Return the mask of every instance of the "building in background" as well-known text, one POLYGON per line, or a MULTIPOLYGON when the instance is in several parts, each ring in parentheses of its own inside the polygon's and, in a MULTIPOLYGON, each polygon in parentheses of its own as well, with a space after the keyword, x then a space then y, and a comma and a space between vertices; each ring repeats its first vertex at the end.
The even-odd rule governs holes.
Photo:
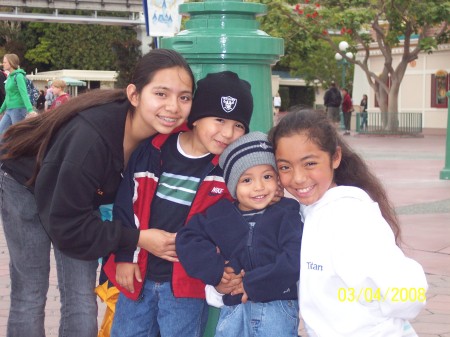
POLYGON ((66 69, 54 71, 38 72, 26 76, 31 80, 32 80, 37 89, 44 89, 45 86, 50 84, 53 79, 63 79, 67 84, 67 91, 72 98, 87 90, 100 88, 103 89, 114 88, 114 85, 117 80, 117 72, 113 71, 80 70, 66 69))
MULTIPOLYGON (((398 99, 398 113, 422 113, 422 124, 423 132, 429 134, 445 134, 446 132, 448 113, 448 100, 445 95, 450 89, 450 44, 442 44, 430 54, 423 52, 420 53, 418 59, 409 63, 402 82, 400 88, 398 99)), ((364 93, 368 95, 368 112, 380 112, 375 99, 375 94, 367 81, 366 75, 359 66, 355 66, 353 84, 353 91, 352 96, 357 104, 364 93)), ((375 73, 381 72, 384 64, 384 58, 379 49, 373 48, 370 53, 369 64, 369 69, 375 73)), ((393 50, 394 63, 402 57, 403 46, 400 46, 393 50)), ((361 58, 362 54, 356 53, 356 59, 361 58)))

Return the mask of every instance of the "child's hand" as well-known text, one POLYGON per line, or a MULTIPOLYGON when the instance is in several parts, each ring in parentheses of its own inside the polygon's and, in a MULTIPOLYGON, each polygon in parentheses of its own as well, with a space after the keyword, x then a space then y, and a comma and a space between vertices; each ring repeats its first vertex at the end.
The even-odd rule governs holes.
POLYGON ((148 229, 140 231, 140 234, 138 242, 138 246, 146 250, 156 256, 171 262, 177 262, 179 261, 176 254, 175 241, 176 233, 171 233, 163 230, 157 229, 148 229))
POLYGON ((235 288, 241 284, 242 284, 242 278, 244 274, 243 270, 240 274, 235 274, 233 269, 230 267, 226 267, 225 266, 224 271, 222 278, 220 282, 215 288, 219 293, 224 294, 228 294, 232 292, 235 288))
MULTIPOLYGON (((243 294, 243 295, 241 302, 245 304, 248 298, 248 297, 245 291, 243 282, 239 282, 241 283, 237 284, 230 294, 233 295, 243 294)), ((245 275, 245 271, 241 271, 242 277, 245 275)))
POLYGON ((124 263, 118 262, 116 269, 116 280, 118 284, 130 292, 134 294, 134 277, 138 282, 142 282, 141 274, 138 265, 134 263, 124 263))

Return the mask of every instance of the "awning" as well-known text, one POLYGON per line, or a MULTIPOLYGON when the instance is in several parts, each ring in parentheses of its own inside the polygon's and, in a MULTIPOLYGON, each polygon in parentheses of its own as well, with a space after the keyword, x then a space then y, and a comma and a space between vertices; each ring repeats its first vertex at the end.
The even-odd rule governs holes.
POLYGON ((61 77, 60 79, 64 80, 65 81, 67 86, 86 86, 86 82, 72 78, 68 77, 61 77))

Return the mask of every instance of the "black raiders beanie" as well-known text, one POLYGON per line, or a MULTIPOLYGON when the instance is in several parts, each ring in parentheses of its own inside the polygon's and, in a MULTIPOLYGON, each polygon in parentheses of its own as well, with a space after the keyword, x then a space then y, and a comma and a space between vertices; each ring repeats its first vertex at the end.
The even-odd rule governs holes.
POLYGON ((240 79, 236 73, 229 71, 222 71, 224 72, 211 73, 197 82, 197 88, 195 93, 191 110, 188 120, 188 127, 193 129, 193 123, 199 119, 206 117, 216 117, 234 120, 242 123, 245 127, 247 134, 249 131, 249 125, 253 110, 253 98, 251 92, 251 85, 247 81, 240 79))
POLYGON ((259 131, 255 131, 242 136, 228 146, 220 156, 219 163, 224 172, 224 178, 228 189, 233 198, 236 198, 236 186, 242 174, 248 169, 255 166, 267 164, 272 166, 277 173, 277 168, 272 145, 268 141, 267 135, 259 131))

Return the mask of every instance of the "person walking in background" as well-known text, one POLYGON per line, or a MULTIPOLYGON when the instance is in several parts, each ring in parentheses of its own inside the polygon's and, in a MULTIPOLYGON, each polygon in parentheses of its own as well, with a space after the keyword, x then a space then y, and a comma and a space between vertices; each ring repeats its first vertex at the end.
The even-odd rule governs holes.
POLYGON ((230 143, 248 132, 253 108, 253 100, 250 84, 231 71, 210 74, 198 81, 191 112, 188 119, 188 128, 168 136, 158 135, 142 144, 134 153, 124 174, 124 179, 118 191, 114 207, 114 216, 126 226, 143 230, 149 228, 154 236, 154 246, 145 250, 121 250, 109 258, 104 268, 108 277, 121 291, 116 307, 111 333, 111 337, 152 336, 172 337, 176 336, 201 337, 206 325, 208 309, 205 299, 204 283, 188 276, 176 258, 175 241, 176 234, 191 216, 200 212, 224 198, 229 198, 218 162, 218 157, 230 143))
POLYGON ((273 105, 275 110, 275 114, 277 114, 280 110, 282 101, 280 95, 278 91, 275 96, 273 98, 273 105))
POLYGON ((0 138, 8 127, 24 119, 28 113, 33 112, 33 107, 29 98, 26 86, 26 74, 24 70, 20 69, 19 58, 16 54, 5 54, 3 58, 3 67, 5 71, 9 72, 9 74, 5 84, 5 89, 6 95, 3 103, 0 108, 0 114, 4 114, 0 122, 0 138))
POLYGON ((297 285, 300 269, 300 250, 303 225, 299 213, 299 203, 291 198, 283 198, 277 202, 273 203, 278 187, 277 167, 271 144, 267 141, 267 135, 261 132, 252 132, 243 136, 228 146, 220 157, 219 164, 223 168, 225 181, 230 194, 238 201, 224 199, 207 209, 206 213, 196 215, 177 233, 176 248, 179 260, 190 276, 198 278, 207 284, 206 288, 208 304, 221 308, 219 321, 215 333, 216 337, 262 336, 267 337, 298 337, 298 321, 297 285), (227 268, 231 268, 235 274, 244 273, 241 285, 230 293, 224 294, 216 290, 227 268))
POLYGON ((275 96, 273 98, 273 113, 274 117, 273 119, 274 125, 276 125, 281 117, 280 112, 282 101, 279 92, 277 92, 275 96))
POLYGON ((352 100, 347 88, 343 88, 342 91, 343 100, 342 103, 342 111, 343 113, 345 130, 344 135, 350 135, 351 121, 351 117, 354 110, 353 109, 353 105, 352 100))
POLYGON ((39 113, 43 112, 45 108, 45 94, 44 90, 39 90, 39 96, 36 103, 36 108, 39 113))
POLYGON ((360 127, 361 131, 367 131, 368 129, 368 116, 367 107, 368 101, 367 103, 368 98, 366 94, 363 94, 363 97, 360 103, 361 119, 361 123, 360 127))
POLYGON ((52 91, 55 98, 54 99, 51 105, 48 110, 52 110, 57 108, 62 104, 66 102, 70 99, 70 95, 69 94, 65 92, 66 84, 65 80, 57 79, 52 82, 52 91))
POLYGON ((339 127, 340 119, 340 108, 342 100, 341 94, 334 81, 330 82, 330 88, 325 92, 324 99, 324 103, 328 117, 335 123, 336 127, 339 127))
POLYGON ((55 95, 54 95, 52 86, 51 85, 49 89, 46 85, 47 91, 46 89, 45 100, 45 111, 49 111, 48 110, 52 104, 55 98, 55 95))
POLYGON ((10 258, 11 298, 6 337, 45 337, 44 321, 46 298, 49 286, 50 256, 52 243, 55 256, 61 304, 59 337, 97 337, 97 313, 96 286, 98 259, 119 249, 134 250, 137 246, 151 251, 155 235, 149 231, 125 228, 120 220, 102 221, 98 208, 113 202, 125 168, 134 149, 145 139, 157 133, 168 134, 185 122, 190 111, 195 83, 193 74, 185 59, 173 50, 155 49, 143 56, 136 64, 130 84, 124 89, 97 90, 75 97, 59 107, 57 113, 44 113, 11 126, 5 133, 1 147, 0 187, 2 195, 0 202, 1 218, 10 258))
POLYGON ((273 143, 281 183, 291 195, 300 202, 301 214, 304 224, 301 252, 299 291, 299 305, 308 336, 358 337, 363 336, 417 336, 409 323, 425 305, 428 285, 424 271, 420 264, 405 256, 398 245, 401 241, 398 219, 381 183, 358 154, 349 147, 327 118, 313 110, 291 112, 270 131, 269 138, 273 143), (401 292, 406 292, 407 301, 401 299, 401 292))

